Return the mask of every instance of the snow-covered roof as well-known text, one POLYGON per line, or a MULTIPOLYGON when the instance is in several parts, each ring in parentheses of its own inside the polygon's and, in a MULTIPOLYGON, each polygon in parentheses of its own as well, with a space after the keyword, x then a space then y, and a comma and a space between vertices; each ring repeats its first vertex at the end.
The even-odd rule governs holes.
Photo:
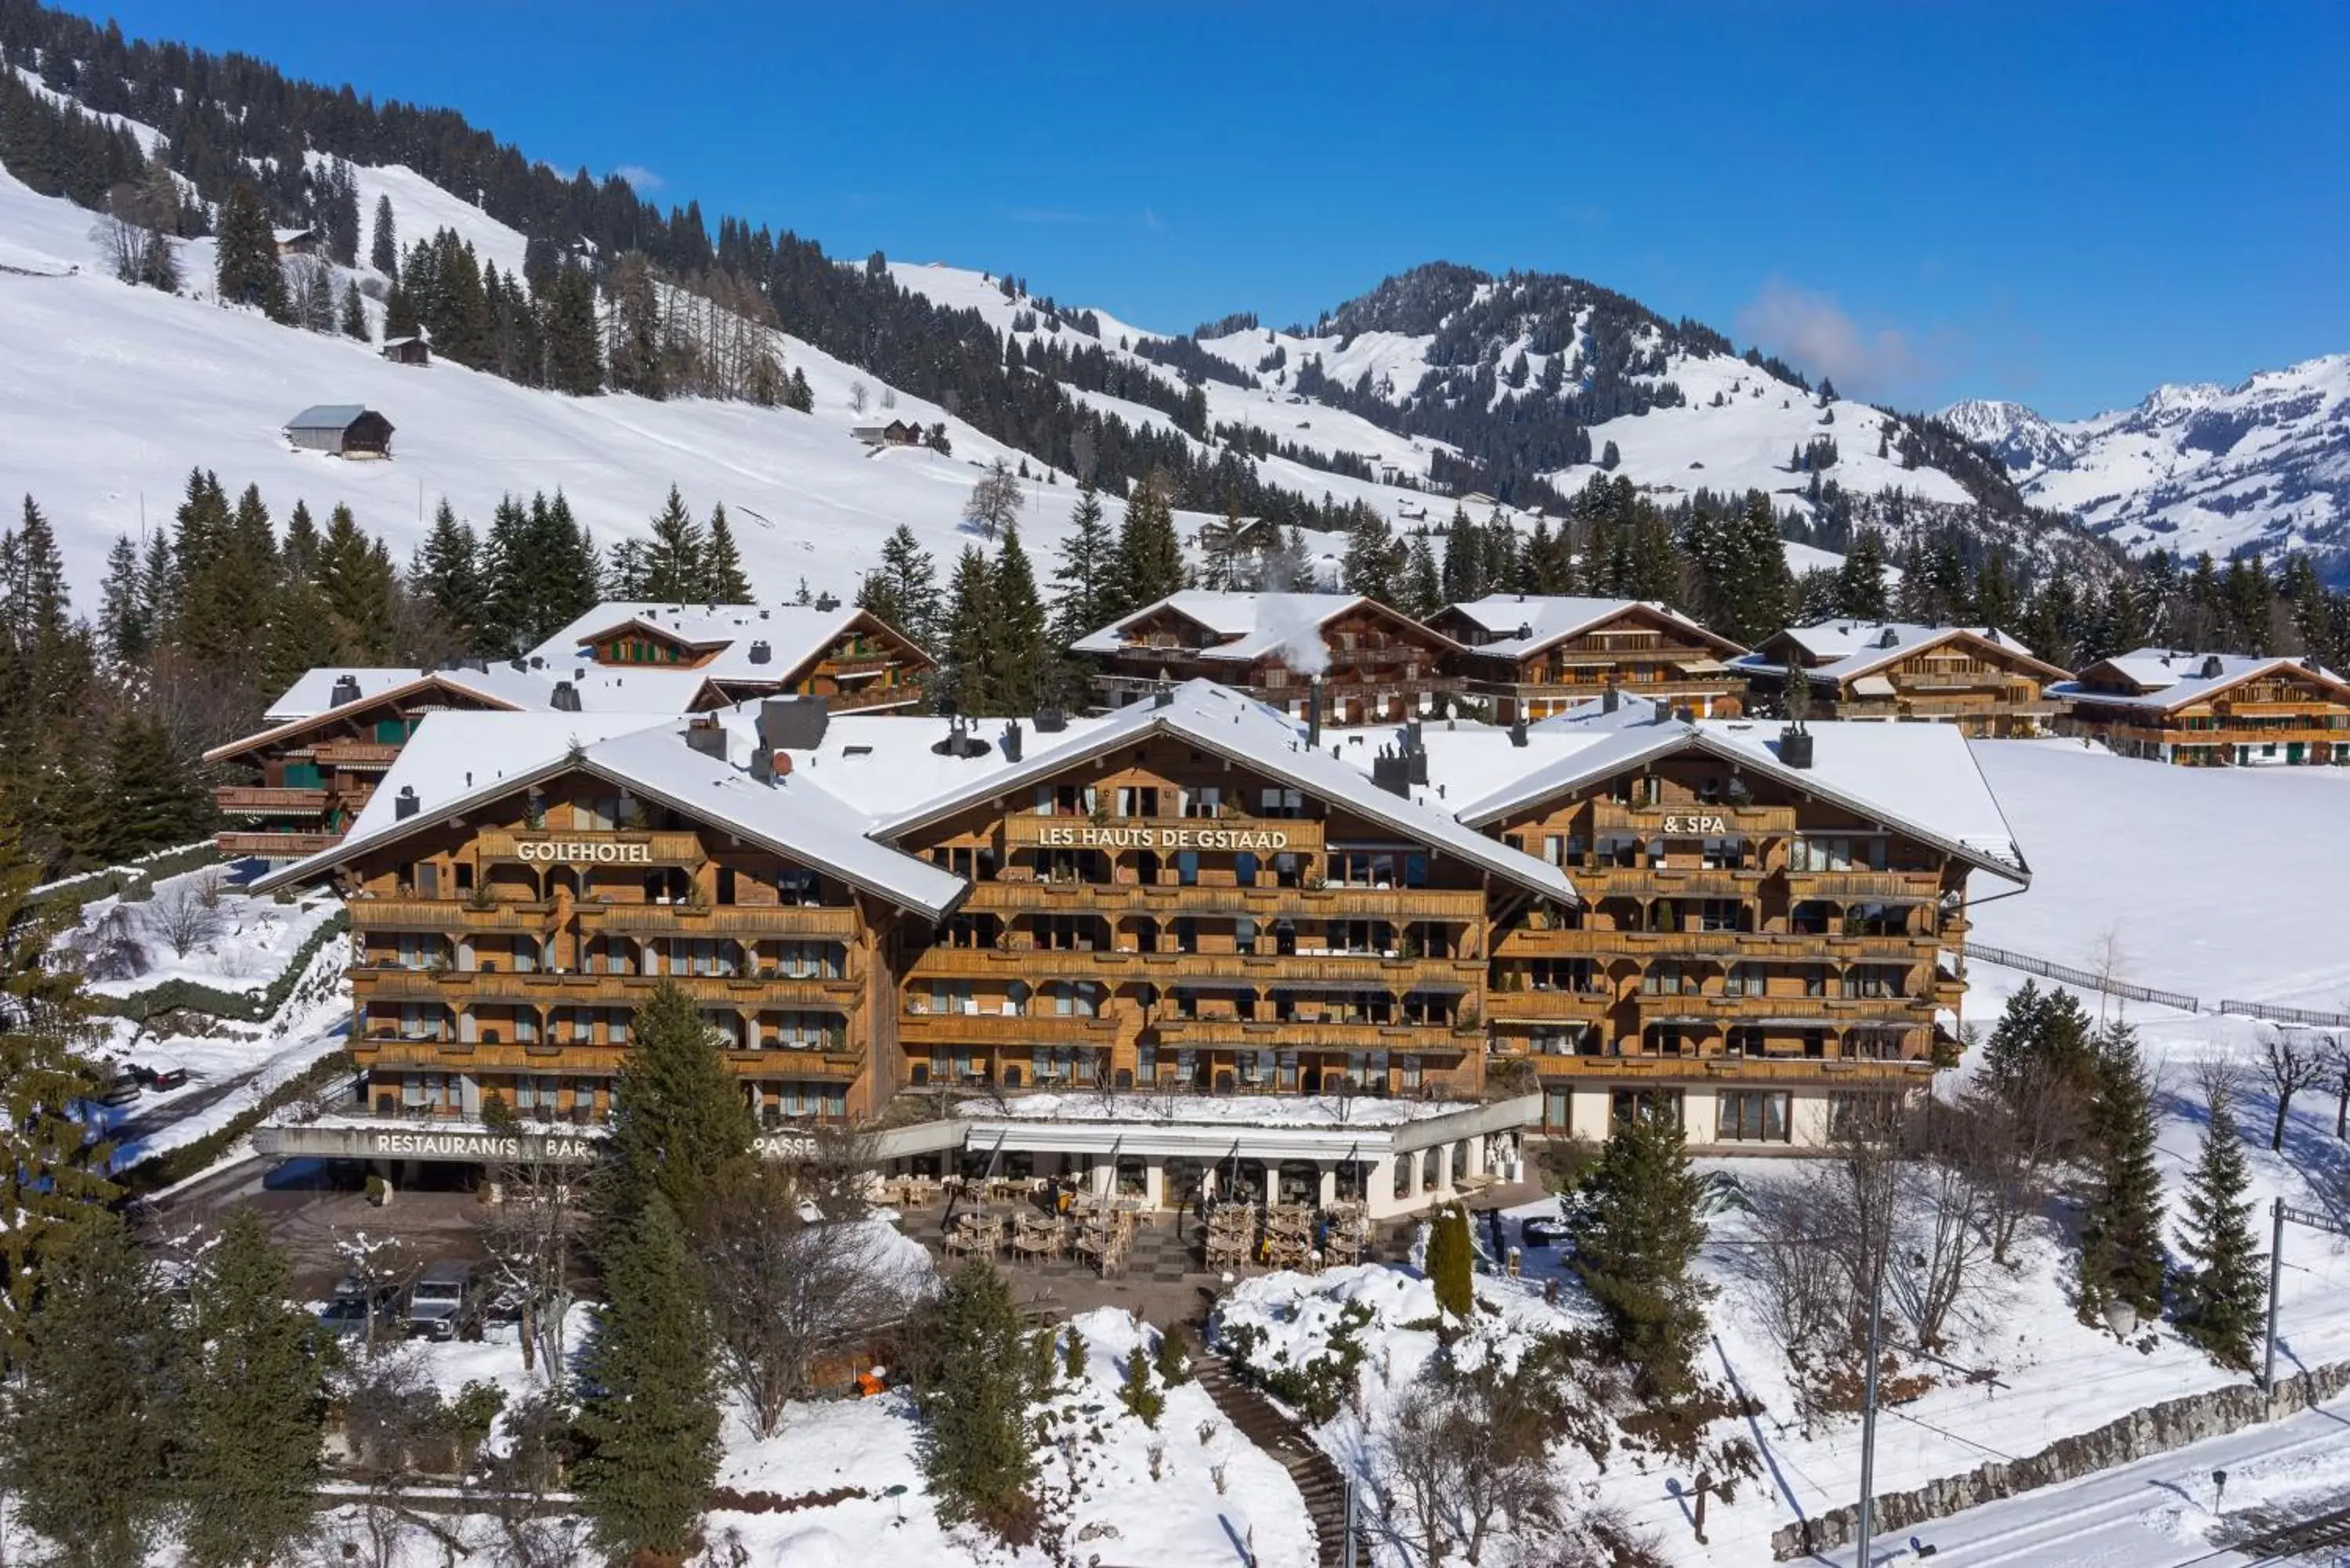
POLYGON ((615 601, 600 604, 548 637, 528 655, 553 667, 582 663, 589 642, 633 625, 712 655, 692 671, 702 679, 784 684, 800 667, 834 647, 861 617, 879 628, 884 624, 851 604, 827 610, 804 606, 707 605, 615 601), (765 657, 754 658, 763 644, 765 657))
POLYGON ((1471 645, 1475 651, 1521 659, 1632 610, 1643 609, 1665 618, 1700 640, 1729 654, 1742 651, 1738 645, 1661 602, 1616 598, 1508 594, 1495 594, 1447 606, 1448 610, 1472 622, 1491 639, 1471 645))
POLYGON ((1929 625, 1914 623, 1840 619, 1786 628, 1764 639, 1756 650, 1731 661, 1736 668, 1768 674, 1784 674, 1785 663, 1767 650, 1789 646, 1801 654, 1812 677, 1841 682, 1854 680, 1885 665, 1954 639, 1970 639, 1991 645, 2061 680, 2069 673, 2041 659, 2015 636, 1994 628, 1929 625))
POLYGON ((2224 690, 2273 671, 2286 671, 2332 686, 2345 701, 2350 701, 2350 681, 2310 659, 2283 657, 2197 652, 2143 647, 2100 661, 2082 670, 2079 679, 2051 684, 2048 694, 2114 705, 2140 707, 2155 711, 2169 711, 2207 699, 2224 690), (2115 680, 2126 681, 2136 691, 2115 691, 2115 680))
POLYGON ((867 837, 868 820, 814 780, 795 773, 763 783, 732 763, 692 749, 675 719, 652 723, 624 714, 437 712, 425 717, 340 845, 270 874, 255 886, 262 890, 303 881, 390 842, 566 770, 578 748, 577 766, 638 794, 806 864, 815 865, 904 908, 935 918, 951 909, 965 890, 963 879, 867 837), (399 800, 411 790, 418 808, 405 818, 399 815, 399 800))
MULTIPOLYGON (((936 715, 830 714, 821 742, 811 748, 789 748, 795 775, 809 776, 877 822, 903 815, 948 793, 995 776, 1014 764, 1003 755, 1003 732, 1016 723, 1024 754, 1092 732, 1107 722, 1107 715, 1065 717, 1060 732, 1038 731, 1034 719, 972 721, 969 733, 987 745, 978 756, 953 755, 941 749, 954 722, 936 715)), ((755 700, 717 711, 730 733, 730 755, 746 768, 758 742, 756 724, 761 703, 755 700)))
POLYGON ((333 700, 335 687, 346 679, 357 682, 361 697, 373 697, 421 680, 427 672, 416 668, 355 667, 318 667, 307 671, 271 704, 263 716, 265 724, 277 725, 314 716, 336 705, 333 700))
POLYGON ((283 428, 288 431, 304 430, 324 430, 341 431, 369 411, 364 404, 329 404, 309 406, 289 419, 283 428))
POLYGON ((1175 736, 1385 827, 1506 878, 1544 897, 1572 900, 1573 885, 1560 869, 1516 851, 1465 826, 1440 805, 1406 800, 1372 784, 1364 772, 1326 751, 1305 747, 1305 726, 1258 701, 1207 680, 1191 680, 1170 689, 1161 701, 1139 702, 1117 710, 1091 728, 1050 745, 1025 750, 1022 761, 1002 766, 882 822, 876 832, 892 838, 1030 782, 1041 781, 1099 753, 1162 733, 1175 736))
MULTIPOLYGON (((1776 721, 1684 721, 1636 699, 1609 711, 1596 701, 1528 728, 1522 746, 1503 729, 1471 722, 1422 727, 1429 783, 1413 790, 1419 803, 1451 811, 1469 827, 1482 830, 1548 798, 1685 749, 1702 751, 1943 846, 1970 863, 2018 883, 2029 879, 2028 865, 1963 736, 1951 725, 1814 722, 1814 763, 1809 769, 1793 769, 1779 760, 1780 739, 1787 725, 1776 721)), ((1340 754, 1367 772, 1378 748, 1396 732, 1391 728, 1343 732, 1340 754)))
MULTIPOLYGON (((1074 642, 1072 651, 1086 654, 1113 654, 1128 649, 1130 630, 1166 610, 1180 615, 1222 640, 1195 650, 1195 658, 1248 662, 1294 648, 1300 656, 1294 663, 1317 667, 1326 656, 1319 633, 1329 622, 1360 606, 1378 604, 1363 596, 1330 593, 1266 593, 1183 590, 1165 597, 1074 642)), ((1430 630, 1431 639, 1450 646, 1451 639, 1430 630)))

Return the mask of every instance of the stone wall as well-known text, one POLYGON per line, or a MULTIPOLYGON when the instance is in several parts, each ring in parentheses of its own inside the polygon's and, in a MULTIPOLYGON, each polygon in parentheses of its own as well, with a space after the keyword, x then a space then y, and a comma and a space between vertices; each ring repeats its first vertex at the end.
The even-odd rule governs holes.
MULTIPOLYGON (((2152 1405, 2085 1433, 2059 1439, 2038 1452, 2014 1461, 1992 1461, 1959 1475, 1938 1479, 1913 1490, 1877 1496, 1875 1531, 1887 1537, 1921 1522, 2131 1462, 2323 1404, 2350 1386, 2350 1362, 2328 1364, 2280 1384, 2272 1401, 2251 1385, 2232 1386, 2152 1405)), ((1773 1536, 1774 1560, 1786 1561, 1851 1542, 1857 1527, 1856 1503, 1782 1527, 1773 1536)))

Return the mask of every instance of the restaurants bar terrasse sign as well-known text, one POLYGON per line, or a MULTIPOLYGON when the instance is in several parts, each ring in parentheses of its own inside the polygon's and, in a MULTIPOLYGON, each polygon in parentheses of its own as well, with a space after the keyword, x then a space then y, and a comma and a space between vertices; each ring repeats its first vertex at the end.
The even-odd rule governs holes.
POLYGON ((1216 827, 1092 826, 1048 826, 1039 830, 1035 842, 1043 846, 1058 847, 1279 851, 1289 848, 1289 835, 1284 831, 1216 827))
MULTIPOLYGON (((600 1135, 539 1133, 504 1135, 469 1128, 418 1129, 353 1128, 348 1136, 351 1146, 340 1151, 345 1158, 449 1158, 488 1161, 584 1162, 594 1158, 602 1141, 600 1135)), ((806 1134, 765 1134, 754 1139, 754 1153, 766 1159, 805 1158, 809 1144, 806 1134)))

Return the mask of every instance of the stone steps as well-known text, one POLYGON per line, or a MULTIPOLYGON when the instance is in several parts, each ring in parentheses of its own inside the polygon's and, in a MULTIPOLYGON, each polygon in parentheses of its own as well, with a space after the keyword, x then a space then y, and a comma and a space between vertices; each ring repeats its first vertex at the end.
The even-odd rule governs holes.
MULTIPOLYGON (((1341 1568, 1345 1529, 1345 1479, 1333 1460, 1314 1444, 1305 1432, 1271 1402, 1234 1376, 1224 1358, 1211 1352, 1194 1357, 1192 1366, 1199 1384, 1237 1431, 1282 1464, 1298 1488, 1315 1531, 1319 1568, 1341 1568)), ((1358 1562, 1369 1562, 1367 1549, 1358 1552, 1358 1562)))

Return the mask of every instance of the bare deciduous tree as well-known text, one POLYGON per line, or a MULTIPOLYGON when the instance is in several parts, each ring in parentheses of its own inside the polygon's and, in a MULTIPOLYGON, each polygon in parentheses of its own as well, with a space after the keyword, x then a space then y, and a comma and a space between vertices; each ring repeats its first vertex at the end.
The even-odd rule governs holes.
POLYGON ((551 1393, 527 1400, 507 1412, 500 1439, 484 1452, 467 1488, 474 1511, 489 1519, 494 1532, 487 1553, 498 1568, 566 1568, 587 1558, 588 1521, 575 1509, 550 1510, 546 1505, 562 1489, 562 1446, 568 1437, 570 1414, 551 1393))
POLYGON ((1387 1474, 1406 1494, 1418 1559, 1435 1565, 1457 1547, 1463 1562, 1478 1565, 1503 1532, 1519 1540, 1552 1540, 1565 1526, 1565 1509, 1550 1469, 1549 1444, 1563 1435, 1588 1447, 1607 1441, 1558 1359, 1531 1353, 1513 1372, 1491 1360, 1467 1370, 1440 1360, 1393 1403, 1379 1444, 1387 1474))
POLYGON ((869 395, 864 384, 860 380, 852 383, 848 395, 848 401, 853 410, 860 415, 864 413, 868 406, 869 395))
POLYGON ((221 935, 224 923, 215 903, 209 906, 190 881, 182 879, 160 891, 148 906, 147 927, 172 950, 175 957, 182 958, 221 935))
POLYGON ((988 539, 993 540, 1015 522, 1022 499, 1017 478, 1009 466, 999 457, 976 483, 963 510, 964 522, 988 539))
POLYGON ((1969 1166, 1983 1200, 1982 1217, 1994 1262, 2010 1266, 2018 1229, 2045 1201, 2053 1177, 2081 1134, 2081 1115, 2072 1077, 2051 1064, 2035 1060, 2020 1064, 2005 1082, 1978 1081, 1957 1107, 1963 1120, 1956 1128, 1949 1156, 1969 1166))
POLYGON ((395 1294, 411 1280, 420 1264, 408 1242, 400 1236, 361 1231, 336 1232, 332 1247, 345 1266, 346 1284, 369 1304, 363 1324, 363 1345, 370 1360, 377 1351, 377 1306, 380 1299, 395 1294))
POLYGON ((2276 1101, 2270 1147, 2272 1152, 2281 1151, 2293 1094, 2320 1083, 2326 1066, 2318 1051, 2305 1036, 2282 1029, 2272 1031, 2265 1041, 2263 1060, 2266 1075, 2276 1101))
POLYGON ((852 1350, 869 1334, 902 1316, 910 1302, 881 1226, 828 1218, 789 1171, 765 1165, 745 1191, 721 1211, 704 1245, 703 1266, 721 1340, 723 1379, 742 1397, 761 1437, 773 1435, 789 1401, 810 1391, 815 1366, 823 1355, 852 1350))
POLYGON ((521 1151, 517 1158, 494 1163, 491 1172, 500 1200, 484 1208, 481 1235, 493 1278, 519 1311, 521 1353, 526 1376, 536 1370, 549 1382, 559 1382, 566 1374, 566 1323, 574 1296, 573 1242, 580 1222, 580 1168, 545 1158, 545 1135, 517 1121, 501 1098, 484 1102, 484 1121, 494 1129, 515 1139, 521 1151))

